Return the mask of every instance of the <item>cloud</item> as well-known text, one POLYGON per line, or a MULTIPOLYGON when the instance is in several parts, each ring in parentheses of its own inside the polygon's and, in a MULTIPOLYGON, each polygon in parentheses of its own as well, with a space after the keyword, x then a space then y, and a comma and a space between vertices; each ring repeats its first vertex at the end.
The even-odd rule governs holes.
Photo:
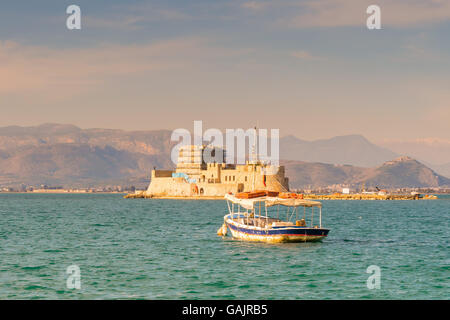
POLYGON ((103 83, 108 80, 120 77, 135 76, 141 74, 176 68, 183 68, 184 65, 180 55, 185 59, 196 57, 205 46, 204 40, 197 38, 169 40, 151 44, 133 45, 102 45, 92 48, 54 49, 37 46, 29 46, 9 41, 0 42, 0 67, 2 74, 0 81, 0 93, 9 93, 29 91, 38 91, 44 89, 65 87, 74 90, 80 88, 103 83))
POLYGON ((450 140, 436 137, 428 137, 426 138, 402 139, 400 139, 386 138, 380 141, 380 143, 391 144, 402 144, 400 143, 409 144, 414 144, 432 146, 445 146, 449 147, 450 145, 450 140))
POLYGON ((297 50, 299 51, 294 51, 290 53, 290 57, 291 56, 298 59, 307 60, 322 60, 322 58, 317 56, 313 56, 312 54, 307 51, 303 50, 297 50))
POLYGON ((141 4, 129 5, 114 6, 115 10, 103 17, 90 15, 83 15, 83 25, 86 27, 90 27, 110 29, 135 30, 144 28, 146 23, 166 21, 174 22, 175 21, 184 21, 193 19, 193 17, 188 14, 178 10, 162 8, 157 8, 152 5, 139 3, 141 4))
MULTIPOLYGON (((299 28, 310 27, 334 27, 357 26, 365 27, 368 15, 365 11, 369 5, 376 4, 380 6, 381 10, 382 27, 410 27, 415 25, 420 27, 425 24, 432 24, 450 20, 450 1, 446 0, 413 0, 403 1, 381 0, 305 0, 303 1, 271 1, 270 5, 274 7, 287 8, 283 17, 278 20, 278 24, 286 26, 299 28)), ((266 7, 270 3, 265 3, 266 7)), ((253 7, 257 8, 256 3, 253 7)))
POLYGON ((119 44, 101 44, 97 46, 88 48, 74 48, 66 49, 27 45, 11 41, 0 41, 0 69, 2 73, 0 80, 0 94, 16 93, 45 92, 48 96, 63 95, 68 92, 90 90, 97 85, 106 85, 111 81, 131 79, 137 79, 144 76, 156 79, 161 76, 166 75, 187 74, 210 69, 212 61, 216 64, 225 61, 238 61, 242 57, 247 57, 252 53, 252 49, 240 48, 235 49, 216 46, 212 46, 206 38, 191 37, 189 38, 179 38, 150 43, 129 45, 119 44))
POLYGON ((251 1, 241 4, 241 7, 248 9, 256 10, 260 10, 272 4, 273 3, 268 2, 254 1, 251 1))
MULTIPOLYGON (((401 154, 409 155, 417 159, 438 165, 446 164, 450 164, 450 139, 445 139, 437 137, 425 137, 427 138, 405 139, 399 139, 391 138, 380 141, 377 143, 380 145, 401 154)), ((445 174, 445 171, 441 172, 445 174)))
POLYGON ((432 146, 450 146, 450 140, 446 139, 436 138, 417 138, 419 139, 415 139, 414 142, 432 146))
POLYGON ((83 24, 83 28, 94 28, 115 29, 119 29, 134 30, 139 29, 139 23, 143 22, 144 18, 140 16, 131 16, 123 17, 105 18, 95 17, 86 15, 82 20, 83 24))

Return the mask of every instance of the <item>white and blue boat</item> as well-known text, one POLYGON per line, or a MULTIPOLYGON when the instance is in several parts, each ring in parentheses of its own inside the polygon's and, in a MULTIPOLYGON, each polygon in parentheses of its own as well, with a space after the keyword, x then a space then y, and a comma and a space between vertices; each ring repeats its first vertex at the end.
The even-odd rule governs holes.
POLYGON ((312 201, 301 199, 287 199, 276 197, 264 196, 248 199, 241 199, 228 193, 225 197, 227 201, 229 213, 224 216, 224 225, 219 229, 218 234, 224 236, 230 230, 233 238, 249 241, 259 241, 271 243, 294 242, 303 242, 320 241, 328 235, 329 229, 322 227, 322 204, 317 201, 312 201), (307 222, 307 211, 312 212, 307 222), (319 216, 314 220, 315 210, 319 216), (299 213, 299 207, 303 209, 299 213))

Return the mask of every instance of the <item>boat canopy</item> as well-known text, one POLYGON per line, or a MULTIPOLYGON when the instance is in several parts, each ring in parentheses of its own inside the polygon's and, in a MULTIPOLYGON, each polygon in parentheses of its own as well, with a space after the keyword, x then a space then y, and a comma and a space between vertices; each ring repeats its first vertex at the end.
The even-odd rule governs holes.
POLYGON ((254 209, 255 203, 264 202, 266 207, 268 207, 276 205, 280 205, 292 207, 296 207, 300 206, 307 207, 321 207, 322 205, 320 202, 300 199, 294 199, 290 198, 286 199, 277 197, 270 197, 266 196, 248 199, 241 199, 234 196, 235 195, 227 194, 226 193, 225 198, 233 203, 241 205, 244 208, 250 210, 254 209))
POLYGON ((298 199, 293 199, 273 198, 268 198, 270 199, 266 199, 266 207, 268 207, 276 205, 280 205, 294 207, 302 206, 305 207, 320 207, 322 206, 321 202, 308 200, 298 199))

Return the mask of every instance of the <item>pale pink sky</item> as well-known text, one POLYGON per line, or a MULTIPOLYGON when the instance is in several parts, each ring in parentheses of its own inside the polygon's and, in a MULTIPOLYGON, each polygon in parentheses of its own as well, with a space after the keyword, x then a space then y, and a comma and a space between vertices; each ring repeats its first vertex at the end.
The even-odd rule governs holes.
POLYGON ((148 7, 137 1, 131 6, 120 4, 105 12, 84 10, 85 23, 79 34, 49 27, 64 25, 65 16, 52 11, 49 19, 40 18, 47 30, 32 28, 21 34, 12 20, 0 26, 4 33, 0 33, 0 125, 35 125, 47 122, 69 123, 84 127, 119 128, 129 130, 192 128, 194 120, 203 120, 205 128, 249 128, 257 124, 263 128, 279 128, 282 135, 293 134, 302 139, 326 138, 337 135, 360 133, 375 142, 390 139, 436 138, 450 140, 450 63, 448 37, 450 13, 450 2, 437 0, 409 1, 378 1, 382 9, 383 30, 370 31, 365 28, 365 7, 370 1, 319 0, 315 1, 234 1, 212 4, 201 1, 180 7, 148 7))

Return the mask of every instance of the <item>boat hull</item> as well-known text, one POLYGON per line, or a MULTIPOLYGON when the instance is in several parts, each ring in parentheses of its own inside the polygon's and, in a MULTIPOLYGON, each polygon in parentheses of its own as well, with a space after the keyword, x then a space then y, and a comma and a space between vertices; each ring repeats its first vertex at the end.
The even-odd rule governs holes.
POLYGON ((231 233, 234 238, 249 241, 255 241, 271 243, 298 242, 313 242, 320 241, 328 235, 329 229, 319 228, 314 228, 291 226, 293 227, 273 227, 268 229, 248 226, 234 222, 230 219, 226 219, 225 222, 231 233))

